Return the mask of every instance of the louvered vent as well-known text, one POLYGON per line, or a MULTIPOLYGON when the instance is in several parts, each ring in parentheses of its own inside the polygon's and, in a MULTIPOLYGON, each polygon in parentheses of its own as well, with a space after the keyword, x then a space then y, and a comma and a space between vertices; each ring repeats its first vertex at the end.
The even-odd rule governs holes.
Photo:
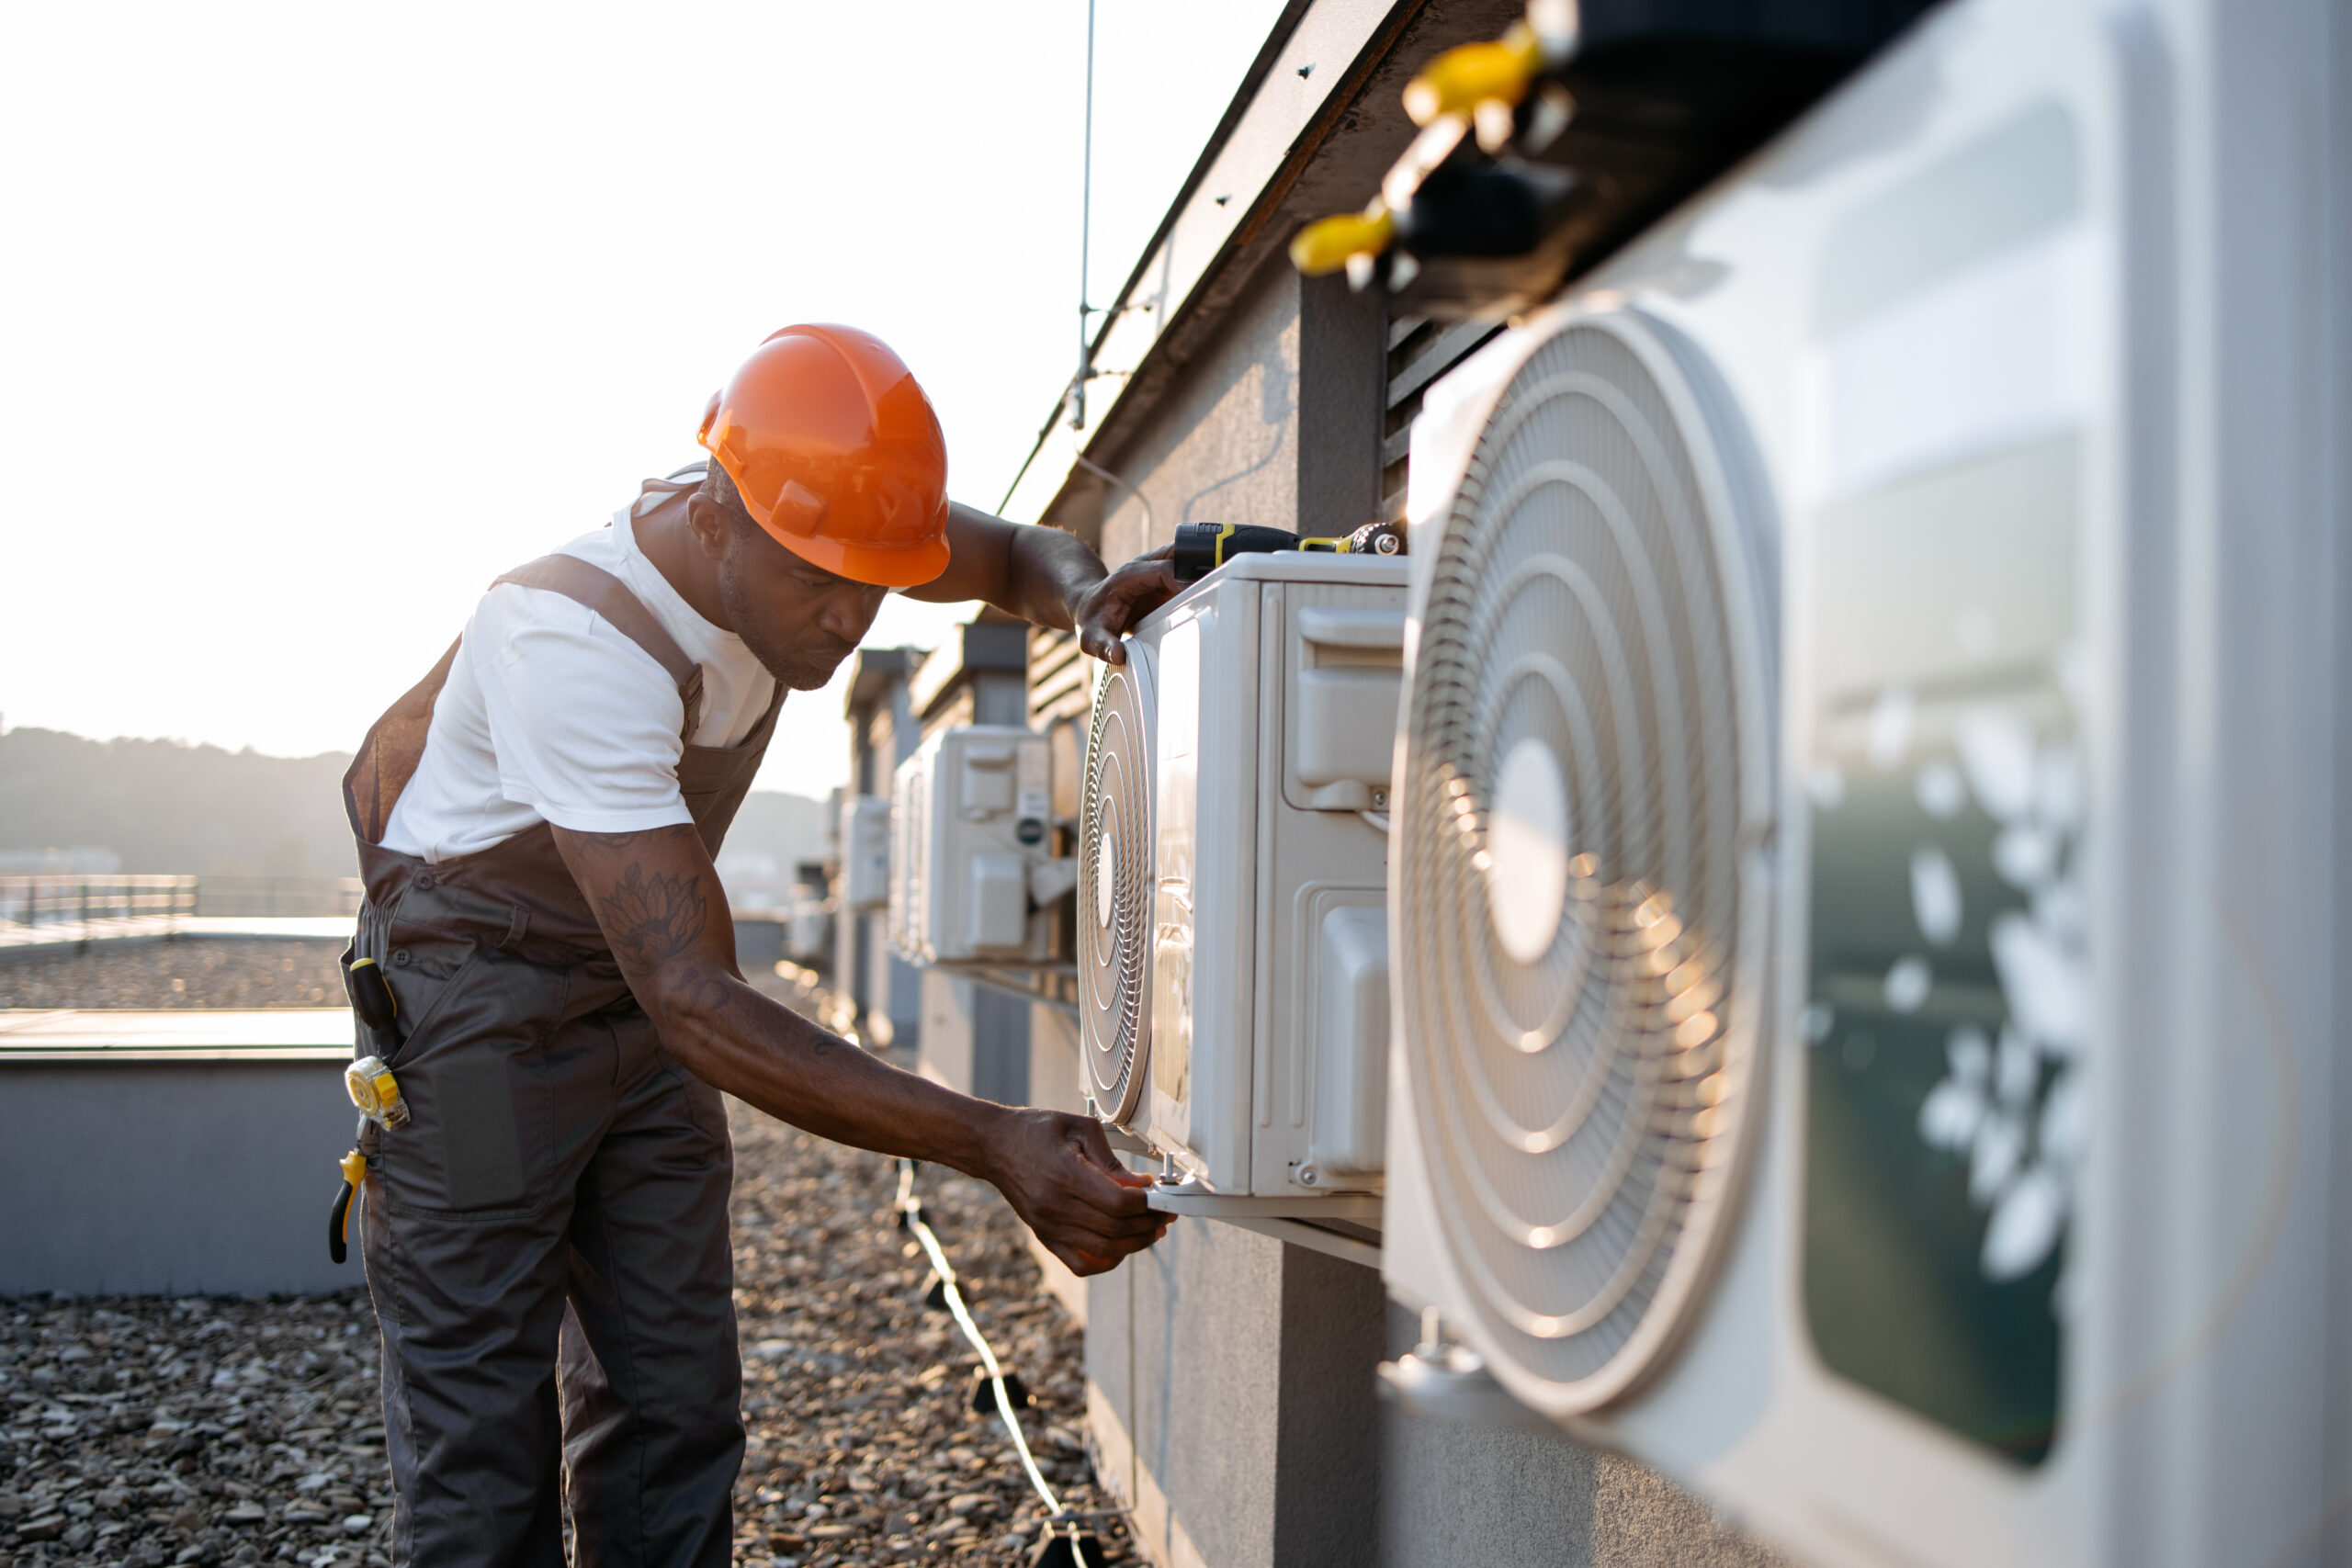
POLYGON ((1756 1112, 1752 1067, 1768 919, 1756 849, 1769 807, 1769 684, 1749 547, 1701 400, 1657 333, 1635 317, 1572 320, 1524 361, 1496 406, 1438 541, 1408 705, 1408 750, 1396 821, 1404 1044, 1411 1103, 1444 1238, 1483 1320, 1483 1339, 1554 1414, 1593 1408, 1630 1388, 1670 1344, 1715 1253, 1756 1112))
POLYGON ((1395 521, 1403 518, 1409 466, 1410 430, 1428 386, 1503 330, 1488 321, 1453 323, 1403 317, 1388 323, 1382 453, 1382 516, 1395 521))
POLYGON ((1122 1123, 1132 1119, 1138 1100, 1149 1032, 1153 823, 1152 818, 1154 697, 1148 649, 1130 640, 1126 665, 1105 666, 1096 693, 1089 742, 1082 807, 1077 911, 1081 1032, 1089 1092, 1098 1113, 1122 1123))

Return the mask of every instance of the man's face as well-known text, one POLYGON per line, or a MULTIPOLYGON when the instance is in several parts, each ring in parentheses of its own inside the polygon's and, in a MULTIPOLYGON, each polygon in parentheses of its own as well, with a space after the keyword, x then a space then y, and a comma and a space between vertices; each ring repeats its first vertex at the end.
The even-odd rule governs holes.
POLYGON ((865 636, 888 590, 842 578, 806 561, 778 543, 745 516, 731 519, 727 547, 718 565, 719 596, 728 622, 763 665, 786 688, 806 691, 821 688, 865 636))

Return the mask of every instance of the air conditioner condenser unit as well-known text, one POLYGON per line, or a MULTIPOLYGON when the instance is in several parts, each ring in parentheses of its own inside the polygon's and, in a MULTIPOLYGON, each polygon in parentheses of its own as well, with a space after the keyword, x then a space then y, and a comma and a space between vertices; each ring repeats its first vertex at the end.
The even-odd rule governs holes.
POLYGON ((886 908, 889 900, 892 849, 891 802, 884 796, 860 795, 845 796, 842 806, 840 838, 842 864, 842 900, 848 910, 861 912, 886 908))
POLYGON ((1046 907, 1069 890, 1068 864, 1051 860, 1050 752, 1047 738, 1017 726, 979 725, 944 729, 928 738, 897 771, 891 809, 893 838, 888 927, 892 948, 902 957, 916 964, 1022 964, 1046 961, 1051 954, 1051 918, 1046 907))
MULTIPOLYGON (((1760 155, 1429 390, 1410 454, 1411 630, 1394 785, 1390 926, 1396 952, 1384 1270, 1393 1295, 1439 1314, 1449 1336, 1390 1374, 1408 1400, 1522 1411, 1658 1465, 1813 1562, 2046 1565, 2310 1561, 2345 1493, 2339 1399, 2347 1316, 2315 1266, 2343 1226, 2297 1086, 2335 1081, 2325 909, 2346 908, 2341 854, 2319 871, 2302 858, 2330 840, 2329 626, 2283 591, 2331 525, 2316 514, 2206 507, 2188 476, 2252 472, 2214 409, 2261 401, 2273 363, 2218 401, 2188 396, 2187 357, 2225 290, 2180 221, 2214 96, 2205 39, 2241 21, 2221 7, 1976 2, 1944 7, 1760 155)), ((2209 238, 2252 276, 2285 228, 2209 238)), ((2326 159, 2268 170, 2303 205, 2322 204, 2326 159)))
POLYGON ((833 942, 832 910, 828 899, 804 893, 789 904, 784 946, 787 958, 803 962, 820 959, 830 954, 833 942))
POLYGON ((1140 1138, 1182 1180, 1164 1201, 1236 1218, 1295 1213, 1376 1220, 1385 1128, 1387 781, 1401 664, 1407 570, 1402 560, 1309 554, 1241 556, 1148 618, 1128 640, 1126 663, 1105 668, 1096 694, 1079 853, 1079 967, 1087 1089, 1098 1113, 1140 1138))

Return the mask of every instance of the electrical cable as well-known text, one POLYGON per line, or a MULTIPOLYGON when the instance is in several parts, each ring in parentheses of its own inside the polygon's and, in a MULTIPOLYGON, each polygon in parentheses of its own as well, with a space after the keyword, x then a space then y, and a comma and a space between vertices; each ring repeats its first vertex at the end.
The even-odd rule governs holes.
POLYGON ((1011 1401, 1001 1363, 969 1313, 958 1287, 956 1276, 937 1237, 922 1216, 922 1200, 913 1194, 914 1166, 910 1158, 898 1158, 899 1180, 894 1207, 927 1256, 951 1314, 978 1354, 992 1387, 997 1406, 1028 1480, 1047 1510, 1046 1528, 1049 1533, 1064 1524, 1069 1527, 1071 1563, 1080 1562, 1079 1520, 1095 1514, 1073 1514, 1065 1509, 1038 1468, 1011 1401))
POLYGON ((1084 430, 1086 385, 1090 378, 1091 347, 1089 320, 1091 159, 1092 108, 1095 54, 1095 0, 1088 0, 1082 158, 1080 238, 1080 285, 1079 292, 1079 360, 1070 395, 1070 428, 1076 432, 1084 430))
POLYGON ((1144 514, 1146 539, 1151 538, 1156 527, 1150 502, 1137 488, 1120 476, 1089 459, 1081 450, 1072 455, 1076 464, 1113 485, 1125 490, 1136 499, 1144 514))

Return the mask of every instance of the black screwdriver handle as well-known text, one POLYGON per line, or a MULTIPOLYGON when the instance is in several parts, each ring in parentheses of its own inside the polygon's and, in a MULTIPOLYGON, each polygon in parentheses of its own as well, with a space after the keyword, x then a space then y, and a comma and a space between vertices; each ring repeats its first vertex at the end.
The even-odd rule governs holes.
POLYGON ((370 956, 355 960, 347 971, 347 987, 353 1007, 362 1022, 372 1031, 388 1031, 395 1026, 398 1011, 397 1003, 378 961, 370 956))

